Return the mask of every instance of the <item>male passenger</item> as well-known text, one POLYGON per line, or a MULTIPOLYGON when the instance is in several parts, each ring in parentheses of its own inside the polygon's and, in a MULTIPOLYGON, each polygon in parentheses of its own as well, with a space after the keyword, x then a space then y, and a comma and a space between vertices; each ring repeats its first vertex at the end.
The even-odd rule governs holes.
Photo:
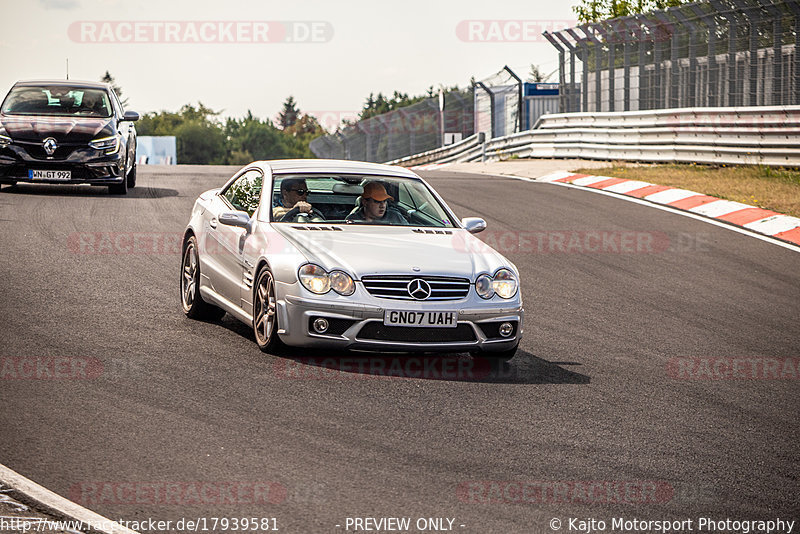
POLYGON ((364 222, 371 224, 383 224, 408 225, 409 223, 397 209, 389 206, 388 202, 395 200, 386 191, 385 186, 378 182, 368 182, 364 187, 364 191, 359 200, 359 207, 347 216, 346 220, 364 222))
POLYGON ((280 205, 273 207, 273 221, 280 221, 286 214, 295 209, 300 213, 310 214, 312 210, 312 205, 306 201, 309 191, 305 179, 301 178, 288 178, 281 181, 281 196, 280 205))

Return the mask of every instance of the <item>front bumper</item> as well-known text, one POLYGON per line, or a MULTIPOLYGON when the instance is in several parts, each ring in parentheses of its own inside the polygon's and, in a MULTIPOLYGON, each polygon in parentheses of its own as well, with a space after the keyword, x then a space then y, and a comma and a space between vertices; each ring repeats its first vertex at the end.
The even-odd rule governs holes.
POLYGON ((0 152, 0 184, 26 183, 71 184, 111 185, 121 183, 125 177, 125 165, 123 151, 119 151, 115 154, 98 156, 96 151, 87 147, 75 150, 68 158, 61 160, 42 160, 33 158, 21 148, 13 145, 0 152), (30 179, 29 175, 29 170, 56 171, 71 171, 71 180, 30 179))
POLYGON ((300 286, 277 283, 278 295, 285 295, 277 301, 279 336, 289 346, 400 352, 463 352, 468 351, 493 352, 509 350, 518 344, 523 334, 524 310, 518 296, 507 301, 493 301, 476 302, 477 296, 459 301, 422 302, 418 301, 376 299, 361 289, 349 298, 322 298, 296 294, 300 286), (433 327, 401 327, 383 326, 384 314, 387 309, 413 311, 457 311, 457 324, 455 328, 433 327), (316 318, 326 318, 330 326, 325 334, 314 333, 312 324, 316 318), (513 332, 505 338, 499 334, 499 325, 506 322, 513 324, 513 332))

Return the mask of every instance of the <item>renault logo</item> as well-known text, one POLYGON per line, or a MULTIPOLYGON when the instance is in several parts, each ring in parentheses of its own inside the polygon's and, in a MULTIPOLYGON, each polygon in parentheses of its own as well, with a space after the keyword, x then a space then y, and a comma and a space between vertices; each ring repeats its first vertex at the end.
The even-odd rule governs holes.
POLYGON ((431 288, 429 284, 424 280, 420 279, 414 279, 408 283, 407 288, 409 295, 415 299, 420 300, 424 300, 428 298, 431 294, 431 288))
POLYGON ((58 147, 58 145, 55 139, 50 137, 43 141, 43 147, 45 151, 48 156, 52 156, 55 152, 58 147))

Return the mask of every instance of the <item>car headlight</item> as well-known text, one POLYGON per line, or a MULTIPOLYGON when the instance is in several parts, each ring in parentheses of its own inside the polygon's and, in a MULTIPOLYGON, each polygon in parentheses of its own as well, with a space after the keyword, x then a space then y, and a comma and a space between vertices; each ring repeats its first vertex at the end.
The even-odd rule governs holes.
POLYGON ((353 280, 346 272, 335 270, 329 274, 330 285, 333 290, 344 296, 348 296, 353 294, 355 290, 355 285, 353 280))
POLYGON ((96 139, 89 142, 89 146, 95 149, 100 150, 104 150, 106 154, 112 154, 117 152, 119 148, 120 143, 120 139, 118 135, 108 137, 96 139))
POLYGON ((492 284, 494 292, 502 298, 506 299, 510 299, 516 294, 518 287, 518 282, 515 275, 509 269, 501 269, 495 273, 492 284))
POLYGON ((319 294, 327 293, 331 288, 329 274, 320 266, 313 264, 306 264, 301 267, 298 273, 300 281, 305 288, 314 293, 319 294))
POLYGON ((481 274, 477 279, 475 284, 476 290, 479 296, 485 299, 490 299, 494 295, 494 291, 492 282, 492 278, 486 274, 481 274))
POLYGON ((13 141, 9 136, 2 134, 0 134, 0 148, 4 148, 10 145, 13 141))
POLYGON ((352 295, 355 290, 355 284, 351 276, 340 270, 334 270, 329 273, 323 268, 314 264, 307 264, 300 267, 298 274, 299 279, 303 286, 310 291, 317 294, 324 294, 333 289, 336 293, 346 296, 352 295))
POLYGON ((490 299, 496 294, 502 298, 506 299, 510 299, 516 294, 518 287, 518 282, 516 276, 509 270, 504 268, 499 270, 492 276, 485 274, 480 275, 476 280, 475 285, 476 291, 481 298, 490 299))

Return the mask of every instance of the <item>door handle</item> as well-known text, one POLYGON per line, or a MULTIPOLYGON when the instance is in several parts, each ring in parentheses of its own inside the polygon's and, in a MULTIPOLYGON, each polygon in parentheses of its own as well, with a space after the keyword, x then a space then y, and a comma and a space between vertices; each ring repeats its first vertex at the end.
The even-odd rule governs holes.
POLYGON ((216 218, 212 218, 210 221, 210 226, 212 229, 216 229, 217 227, 217 220, 216 218))

